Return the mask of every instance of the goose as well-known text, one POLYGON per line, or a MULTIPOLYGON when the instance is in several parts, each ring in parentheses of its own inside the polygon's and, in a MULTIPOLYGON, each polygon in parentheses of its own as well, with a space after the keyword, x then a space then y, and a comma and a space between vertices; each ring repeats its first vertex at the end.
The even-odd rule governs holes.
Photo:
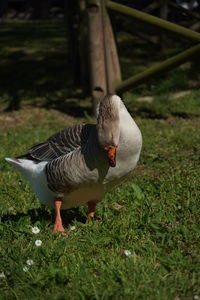
POLYGON ((65 234, 60 211, 62 209, 68 209, 88 203, 88 217, 94 218, 95 213, 95 208, 97 204, 104 196, 106 192, 121 182, 123 178, 129 174, 135 167, 139 159, 142 146, 142 136, 140 130, 126 108, 121 98, 116 95, 107 95, 100 100, 97 109, 97 113, 96 124, 79 124, 56 133, 44 142, 34 146, 28 150, 26 154, 13 158, 5 158, 7 162, 13 165, 30 183, 36 195, 39 199, 41 203, 55 209, 55 222, 53 231, 65 234))

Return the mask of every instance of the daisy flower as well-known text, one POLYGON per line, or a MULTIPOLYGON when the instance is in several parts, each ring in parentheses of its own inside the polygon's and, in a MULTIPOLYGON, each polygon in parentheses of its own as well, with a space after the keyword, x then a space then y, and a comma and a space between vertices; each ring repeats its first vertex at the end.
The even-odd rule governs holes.
POLYGON ((35 243, 36 246, 38 247, 42 245, 42 241, 40 240, 36 240, 35 243))
POLYGON ((127 256, 130 256, 132 254, 130 250, 124 250, 124 254, 127 256))
POLYGON ((77 228, 74 226, 72 226, 68 229, 71 231, 75 230, 77 228))
POLYGON ((26 265, 24 268, 23 266, 23 271, 26 272, 28 271, 28 267, 26 265))
POLYGON ((31 259, 27 259, 26 263, 30 266, 34 264, 33 260, 31 259))
POLYGON ((0 274, 0 278, 6 278, 6 276, 4 272, 1 272, 0 274))
POLYGON ((32 227, 32 233, 37 234, 41 231, 40 230, 37 226, 33 226, 35 227, 32 227))

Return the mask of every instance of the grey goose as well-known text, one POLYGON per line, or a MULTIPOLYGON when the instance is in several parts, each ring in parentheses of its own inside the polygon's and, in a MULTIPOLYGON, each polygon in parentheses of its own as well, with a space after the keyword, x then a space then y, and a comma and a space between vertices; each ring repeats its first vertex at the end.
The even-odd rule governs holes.
POLYGON ((69 128, 63 130, 50 137, 48 140, 29 149, 26 154, 15 158, 6 158, 30 183, 36 195, 39 199, 41 203, 55 209, 56 216, 54 228, 54 232, 60 232, 64 234, 64 230, 60 213, 60 209, 69 209, 87 203, 89 210, 88 216, 93 217, 96 204, 103 198, 104 194, 114 186, 120 183, 123 178, 134 169, 139 159, 142 146, 142 138, 140 130, 126 108, 120 97, 116 95, 107 95, 99 103, 97 110, 97 124, 82 124, 69 128))

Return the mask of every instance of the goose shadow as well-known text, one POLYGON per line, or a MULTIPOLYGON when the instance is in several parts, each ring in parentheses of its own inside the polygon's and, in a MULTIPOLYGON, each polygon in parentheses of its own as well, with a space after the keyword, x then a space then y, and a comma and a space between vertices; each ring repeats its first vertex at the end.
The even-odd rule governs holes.
MULTIPOLYGON (((41 208, 33 209, 27 211, 27 213, 7 214, 1 217, 1 221, 2 223, 11 222, 18 222, 21 218, 29 216, 32 224, 40 220, 48 222, 52 224, 53 226, 55 219, 55 214, 54 210, 49 211, 42 207, 41 208)), ((84 223, 86 219, 84 215, 80 212, 78 207, 76 208, 65 210, 61 210, 61 215, 63 223, 64 226, 67 227, 75 221, 79 222, 84 223)))

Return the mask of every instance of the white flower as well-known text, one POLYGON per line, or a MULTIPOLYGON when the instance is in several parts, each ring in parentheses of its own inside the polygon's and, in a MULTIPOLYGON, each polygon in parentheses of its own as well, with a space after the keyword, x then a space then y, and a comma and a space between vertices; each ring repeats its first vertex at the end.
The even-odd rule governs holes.
POLYGON ((33 260, 29 259, 27 259, 26 263, 30 266, 34 264, 33 260))
POLYGON ((41 231, 40 230, 37 226, 33 226, 35 227, 32 227, 32 233, 37 234, 41 231))
POLYGON ((6 274, 5 276, 4 272, 1 272, 0 274, 0 278, 6 278, 6 274))
POLYGON ((124 250, 124 254, 127 256, 130 256, 132 254, 130 250, 124 250))
POLYGON ((23 266, 23 271, 26 272, 28 271, 28 267, 26 265, 24 268, 23 266))
POLYGON ((42 241, 40 240, 36 240, 35 243, 36 246, 38 247, 42 245, 42 241))
POLYGON ((194 295, 194 299, 196 300, 200 298, 199 297, 198 295, 194 295))
POLYGON ((71 231, 75 230, 77 228, 74 226, 72 226, 68 229, 71 231))

